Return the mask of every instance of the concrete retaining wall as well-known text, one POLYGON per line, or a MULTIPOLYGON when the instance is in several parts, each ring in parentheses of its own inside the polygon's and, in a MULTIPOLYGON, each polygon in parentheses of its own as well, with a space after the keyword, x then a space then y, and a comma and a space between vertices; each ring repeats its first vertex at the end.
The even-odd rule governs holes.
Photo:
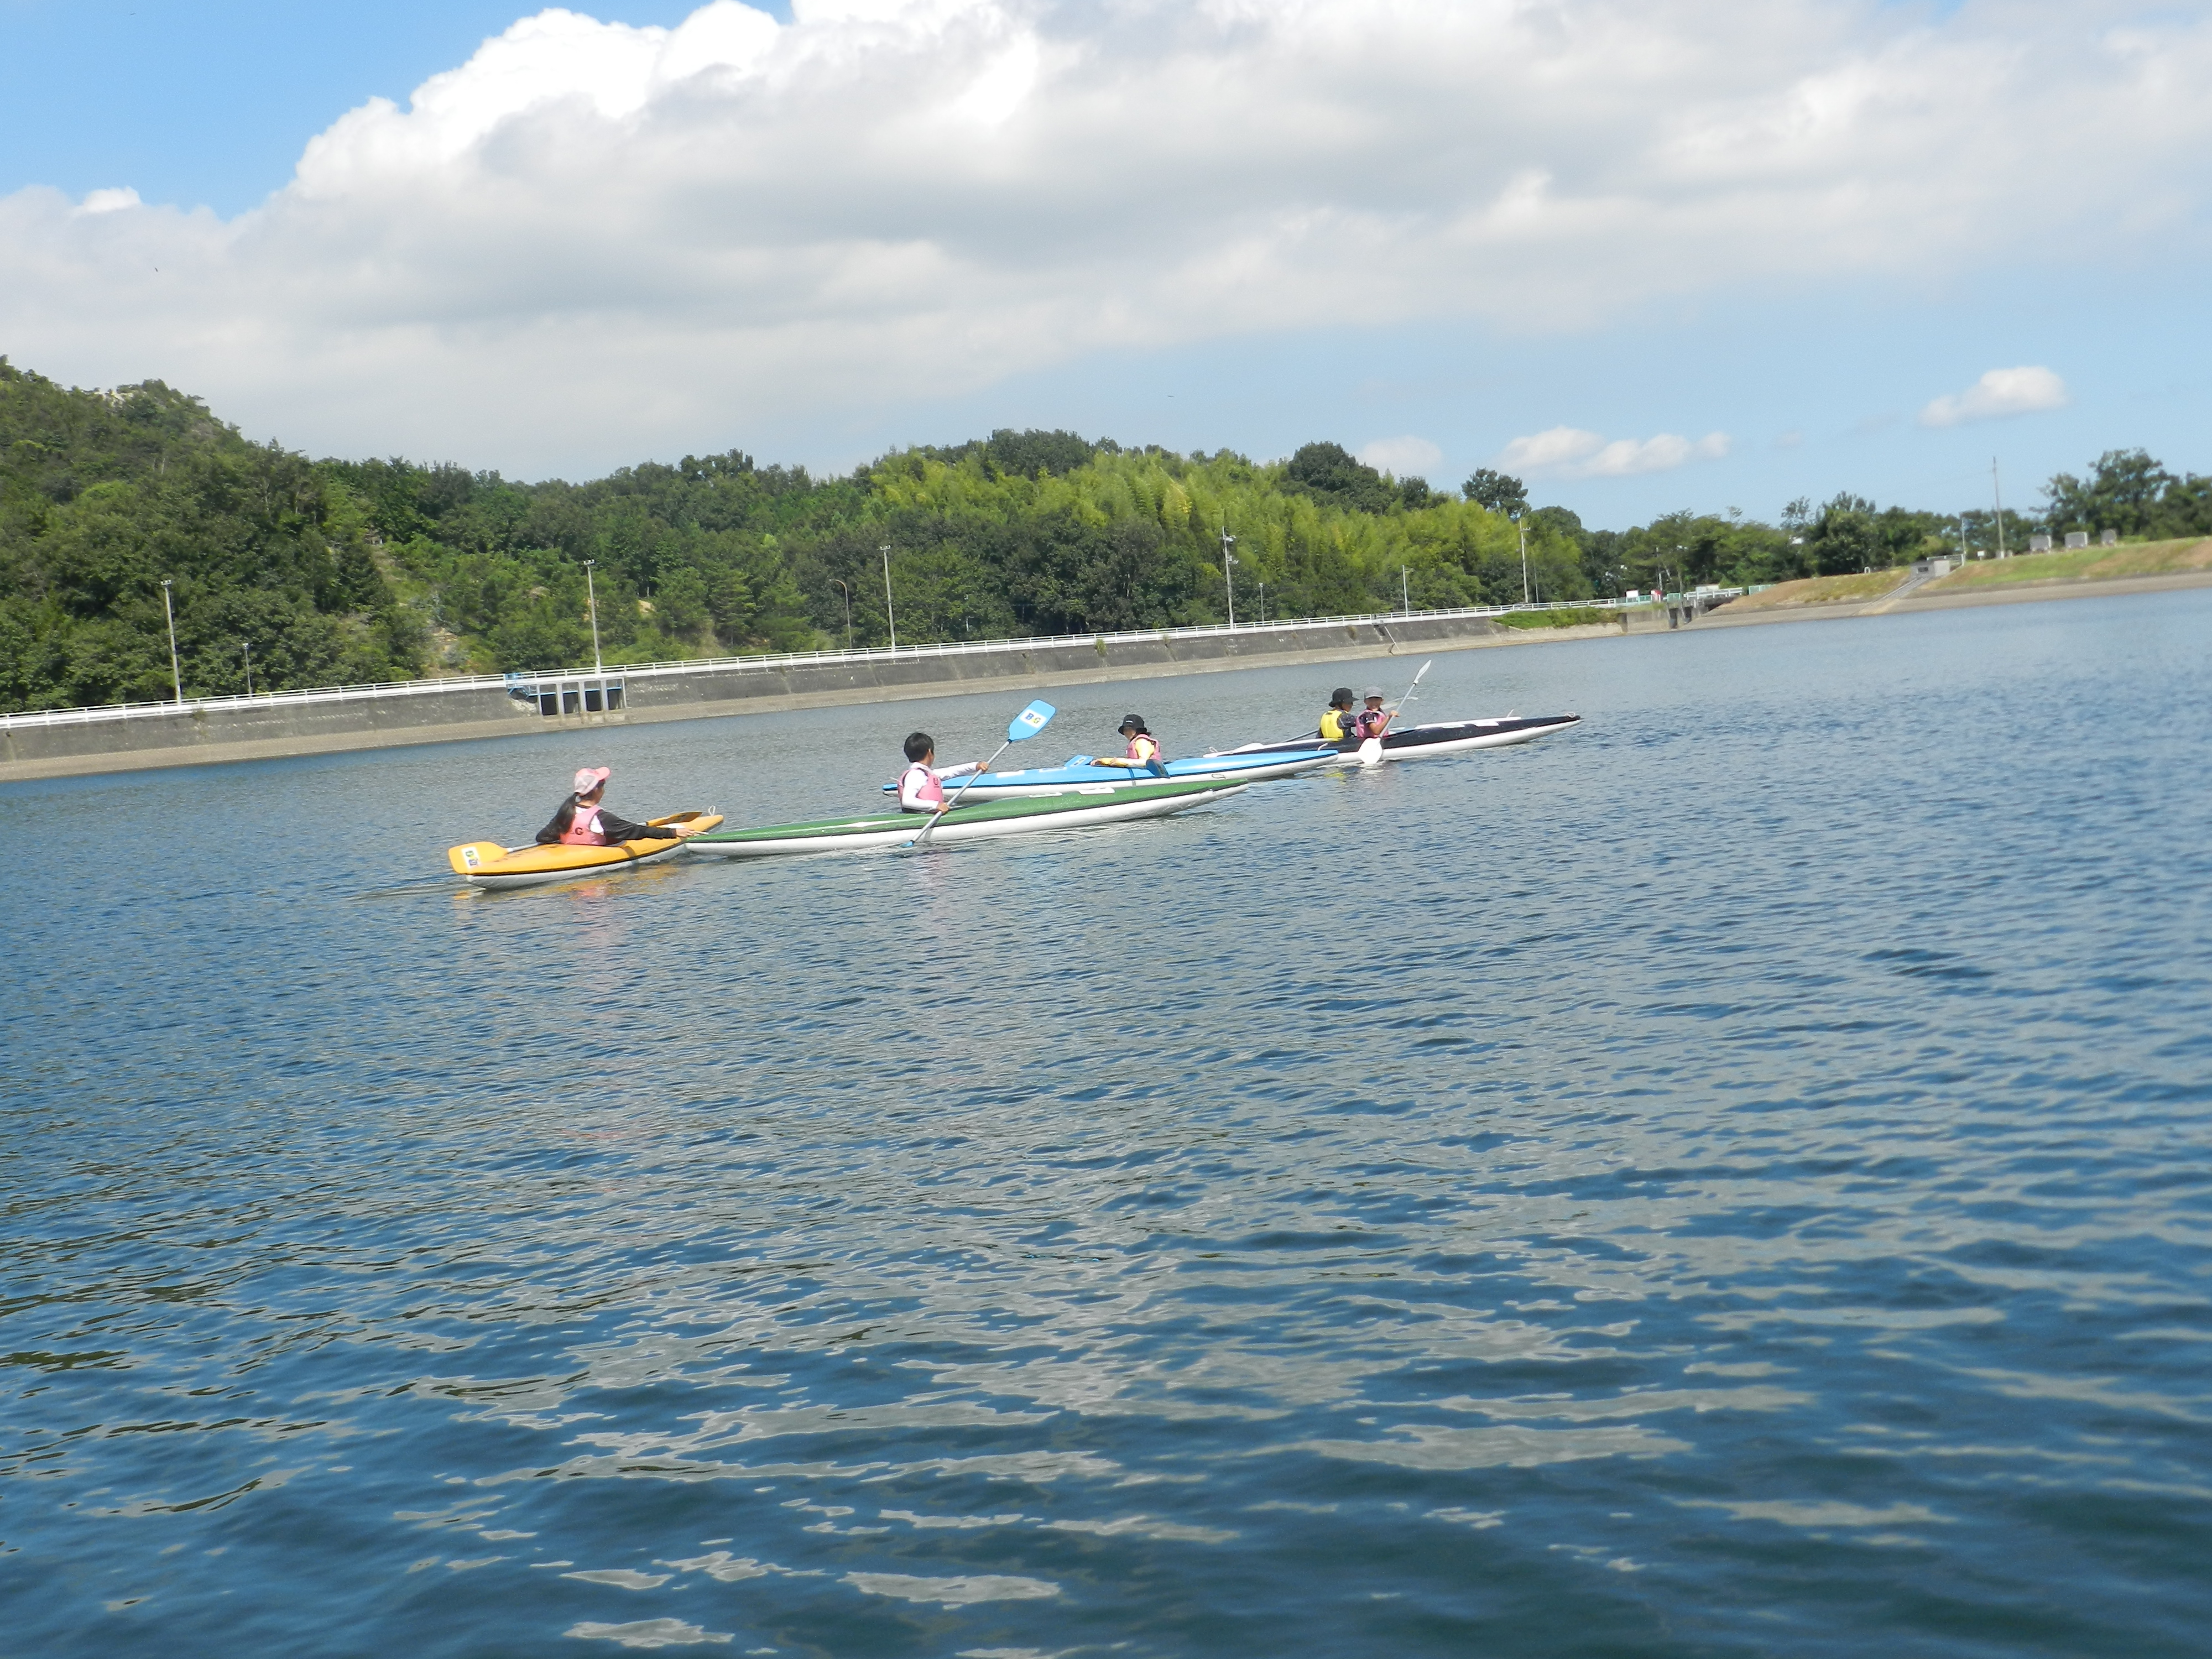
MULTIPOLYGON (((550 716, 499 690, 476 687, 439 693, 350 694, 338 701, 185 708, 173 714, 0 729, 0 781, 512 735, 607 724, 627 724, 933 696, 995 686, 1032 688, 1153 678, 1306 660, 1320 662, 1525 642, 1533 635, 1484 618, 1418 617, 1189 636, 1103 641, 1078 636, 988 652, 623 672, 625 708, 614 713, 550 716)), ((1543 631, 1532 638, 1558 639, 1619 632, 1611 626, 1543 631)))

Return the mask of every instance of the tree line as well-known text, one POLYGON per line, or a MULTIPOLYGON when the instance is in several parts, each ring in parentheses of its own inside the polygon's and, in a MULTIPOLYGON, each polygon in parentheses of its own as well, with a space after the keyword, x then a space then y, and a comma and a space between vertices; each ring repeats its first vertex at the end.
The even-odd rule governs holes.
MULTIPOLYGON (((103 392, 67 388, 0 360, 0 708, 158 700, 171 696, 170 614, 187 696, 312 685, 569 666, 591 661, 592 620, 610 665, 766 650, 901 643, 1194 624, 1240 621, 1536 600, 1559 605, 1670 580, 1763 580, 1908 557, 1949 531, 1950 520, 1840 496, 1817 512, 1799 502, 1778 526, 1685 512, 1628 532, 1589 531, 1565 508, 1531 506, 1520 481, 1483 471, 1452 493, 1378 472, 1334 442, 1310 443, 1281 463, 1030 430, 891 453, 837 477, 757 462, 741 452, 642 464, 587 483, 520 483, 450 463, 320 459, 246 440, 196 399, 156 381, 103 392)), ((2212 483, 2130 453, 2105 457, 2087 479, 2054 478, 2050 522, 2114 524, 2126 533, 2197 533, 2212 506, 2212 483)), ((2008 535, 2024 546, 2028 525, 2008 514, 2008 535)))
MULTIPOLYGON (((1526 515, 1577 544, 1589 592, 1602 596, 1705 584, 1745 586, 1897 567, 1929 555, 2022 553, 2038 532, 2058 538, 2078 530, 2095 538, 2108 528, 2131 540, 2212 536, 2212 477, 2172 473, 2142 449, 2107 451, 2083 477, 2058 473, 2044 486, 2045 506, 2035 514, 1976 509, 1951 513, 1887 506, 1844 491, 1818 507, 1807 498, 1791 501, 1774 525, 1731 511, 1722 514, 1682 510, 1626 531, 1586 530, 1575 514, 1560 507, 1537 507, 1526 515)), ((1518 481, 1478 472, 1468 488, 1510 504, 1518 481)))

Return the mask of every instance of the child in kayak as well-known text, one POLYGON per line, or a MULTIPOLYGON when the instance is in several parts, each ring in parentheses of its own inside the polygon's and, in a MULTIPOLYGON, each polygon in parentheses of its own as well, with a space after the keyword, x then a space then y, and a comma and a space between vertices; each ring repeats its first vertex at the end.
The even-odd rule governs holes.
POLYGON ((1318 736, 1324 742, 1340 742, 1352 736, 1352 726, 1354 718, 1354 695, 1349 688, 1339 687, 1332 691, 1328 706, 1319 721, 1318 736))
POLYGON ((612 846, 631 840, 680 838, 698 832, 696 826, 678 825, 656 826, 634 823, 603 809, 601 803, 611 768, 584 768, 576 773, 571 794, 534 840, 539 845, 612 846))
POLYGON ((1163 750, 1141 716, 1134 714, 1126 715, 1118 730, 1128 742, 1125 757, 1100 757, 1091 763, 1095 765, 1148 770, 1157 776, 1166 777, 1163 750))
POLYGON ((1160 745, 1149 732, 1148 726, 1140 715, 1131 714, 1127 715, 1118 729, 1120 734, 1127 739, 1126 759, 1133 766, 1141 766, 1158 771, 1164 761, 1164 755, 1160 745))
POLYGON ((901 811, 913 812, 942 813, 949 805, 941 784, 945 780, 963 777, 980 771, 981 763, 970 763, 940 769, 934 767, 934 742, 929 734, 916 730, 905 740, 903 750, 909 764, 900 778, 898 793, 901 811))
POLYGON ((1349 735, 1363 742, 1384 736, 1394 714, 1384 709, 1385 693, 1380 686, 1370 686, 1362 693, 1365 706, 1361 712, 1352 717, 1349 735))

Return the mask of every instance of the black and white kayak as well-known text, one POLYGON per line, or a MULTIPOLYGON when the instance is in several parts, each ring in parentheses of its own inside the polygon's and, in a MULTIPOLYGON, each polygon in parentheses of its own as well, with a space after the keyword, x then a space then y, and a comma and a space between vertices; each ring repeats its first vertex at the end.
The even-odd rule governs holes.
MULTIPOLYGON (((938 818, 926 844, 933 846, 1046 830, 1073 829, 1165 816, 1225 798, 1248 787, 1244 779, 1231 778, 1126 785, 1102 784, 1075 787, 1052 797, 1003 799, 955 806, 938 818)), ((911 846, 931 820, 926 814, 894 812, 695 836, 683 844, 690 855, 751 858, 820 853, 887 849, 911 846)))
MULTIPOLYGON (((1445 756, 1526 743, 1580 724, 1581 715, 1571 714, 1536 717, 1511 716, 1469 721, 1427 723, 1389 731, 1382 740, 1383 761, 1400 761, 1445 756)), ((1283 742, 1250 744, 1218 752, 1224 755, 1241 755, 1324 747, 1338 751, 1338 764, 1358 764, 1360 741, 1349 738, 1332 742, 1311 734, 1283 742)))

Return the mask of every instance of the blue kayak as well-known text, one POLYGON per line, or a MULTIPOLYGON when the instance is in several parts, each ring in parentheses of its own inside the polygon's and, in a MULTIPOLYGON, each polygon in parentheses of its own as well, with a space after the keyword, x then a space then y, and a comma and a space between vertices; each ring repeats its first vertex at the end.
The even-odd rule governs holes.
MULTIPOLYGON (((1316 745, 1310 748, 1275 750, 1265 753, 1213 756, 1166 762, 1152 767, 1101 763, 1089 756, 1074 756, 1063 766, 982 774, 967 781, 962 802, 1053 795, 1081 787, 1232 779, 1250 782, 1286 776, 1342 760, 1334 748, 1316 745)), ((944 786, 948 797, 962 786, 963 780, 948 779, 944 786)), ((883 785, 884 793, 896 793, 896 783, 883 785)))

